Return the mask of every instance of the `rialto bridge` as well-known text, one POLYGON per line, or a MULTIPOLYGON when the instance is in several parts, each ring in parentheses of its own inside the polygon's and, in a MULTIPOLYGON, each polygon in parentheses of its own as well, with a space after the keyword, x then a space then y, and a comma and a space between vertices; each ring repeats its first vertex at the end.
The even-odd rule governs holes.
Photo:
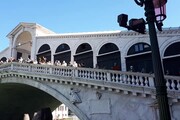
MULTIPOLYGON (((154 78, 153 74, 149 74, 134 72, 127 72, 107 70, 89 68, 75 67, 68 67, 49 65, 30 64, 13 62, 11 63, 7 63, 0 65, 0 97, 1 95, 0 104, 1 104, 0 111, 1 120, 10 120, 14 118, 13 120, 18 120, 25 113, 31 115, 38 110, 45 107, 50 107, 52 110, 58 106, 63 103, 74 113, 82 120, 158 120, 158 105, 156 99, 156 95, 154 83, 154 78)), ((178 120, 180 117, 179 111, 180 109, 180 77, 170 76, 165 76, 166 83, 168 92, 169 103, 172 120, 178 120)))

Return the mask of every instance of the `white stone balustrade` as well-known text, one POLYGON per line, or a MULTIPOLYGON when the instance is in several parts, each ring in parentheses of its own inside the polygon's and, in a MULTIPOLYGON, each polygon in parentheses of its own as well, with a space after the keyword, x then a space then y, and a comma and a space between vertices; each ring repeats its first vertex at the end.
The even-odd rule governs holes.
MULTIPOLYGON (((130 72, 115 71, 109 70, 105 70, 89 68, 66 67, 62 66, 46 65, 33 64, 19 63, 14 62, 12 63, 8 63, 0 65, 0 71, 10 71, 23 72, 37 74, 48 74, 56 76, 67 77, 71 77, 80 78, 85 80, 96 81, 102 81, 108 83, 114 83, 132 86, 143 87, 152 88, 156 87, 154 85, 154 76, 151 74, 138 73, 130 72)), ((180 77, 170 76, 165 76, 166 83, 167 87, 168 90, 173 91, 180 91, 180 77)))

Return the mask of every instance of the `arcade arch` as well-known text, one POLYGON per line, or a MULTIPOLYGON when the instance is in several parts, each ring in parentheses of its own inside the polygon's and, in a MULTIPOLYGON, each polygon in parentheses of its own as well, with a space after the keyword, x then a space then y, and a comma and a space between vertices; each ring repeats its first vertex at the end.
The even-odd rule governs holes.
POLYGON ((180 46, 180 42, 176 42, 172 44, 167 47, 164 53, 163 63, 165 74, 180 76, 180 48, 179 50, 180 46))
POLYGON ((7 58, 6 57, 2 57, 0 60, 0 61, 5 62, 7 61, 7 58))
POLYGON ((51 61, 51 50, 49 45, 48 44, 44 44, 39 48, 37 56, 37 61, 40 62, 41 61, 42 62, 46 62, 51 61))
POLYGON ((93 53, 92 48, 88 43, 84 43, 80 45, 79 45, 74 56, 74 61, 75 61, 82 67, 93 68, 93 53))
POLYGON ((107 43, 101 47, 98 53, 97 60, 97 66, 102 69, 108 69, 121 70, 121 61, 120 56, 121 58, 120 52, 117 46, 113 43, 107 43))
POLYGON ((152 62, 151 49, 150 45, 146 43, 140 42, 141 43, 137 43, 131 46, 128 51, 127 56, 125 59, 126 59, 126 65, 127 71, 140 72, 148 73, 152 73, 153 71, 152 62))
POLYGON ((71 59, 71 52, 70 48, 67 44, 63 43, 64 44, 59 45, 56 50, 54 56, 54 62, 58 60, 62 63, 64 61, 67 63, 69 63, 71 59))

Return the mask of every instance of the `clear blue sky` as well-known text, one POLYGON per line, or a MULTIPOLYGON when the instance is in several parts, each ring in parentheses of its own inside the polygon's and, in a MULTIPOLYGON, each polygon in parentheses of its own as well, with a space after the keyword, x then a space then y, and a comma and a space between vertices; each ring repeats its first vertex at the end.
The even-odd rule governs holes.
MULTIPOLYGON (((139 18, 144 17, 144 8, 140 7, 135 4, 134 0, 28 0, 30 1, 22 0, 1 0, 0 7, 0 52, 4 49, 9 46, 9 41, 6 35, 17 25, 21 22, 30 22, 37 23, 57 33, 81 32, 101 31, 124 30, 124 28, 119 27, 117 21, 117 16, 122 13, 125 13, 129 15, 129 18, 139 18)), ((180 27, 180 17, 179 13, 180 9, 180 0, 168 0, 167 7, 167 18, 164 22, 164 27, 180 27)))

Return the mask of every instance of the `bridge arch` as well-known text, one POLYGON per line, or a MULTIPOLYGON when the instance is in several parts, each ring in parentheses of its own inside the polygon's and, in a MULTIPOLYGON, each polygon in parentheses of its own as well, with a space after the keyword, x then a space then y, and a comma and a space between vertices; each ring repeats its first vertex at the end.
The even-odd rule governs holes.
POLYGON ((55 89, 46 84, 44 84, 40 82, 29 79, 21 79, 11 78, 11 80, 3 79, 1 79, 1 84, 13 83, 16 84, 22 84, 30 86, 38 89, 50 95, 56 99, 60 102, 64 103, 77 117, 82 120, 89 120, 87 116, 77 107, 68 100, 60 91, 58 91, 55 89))

